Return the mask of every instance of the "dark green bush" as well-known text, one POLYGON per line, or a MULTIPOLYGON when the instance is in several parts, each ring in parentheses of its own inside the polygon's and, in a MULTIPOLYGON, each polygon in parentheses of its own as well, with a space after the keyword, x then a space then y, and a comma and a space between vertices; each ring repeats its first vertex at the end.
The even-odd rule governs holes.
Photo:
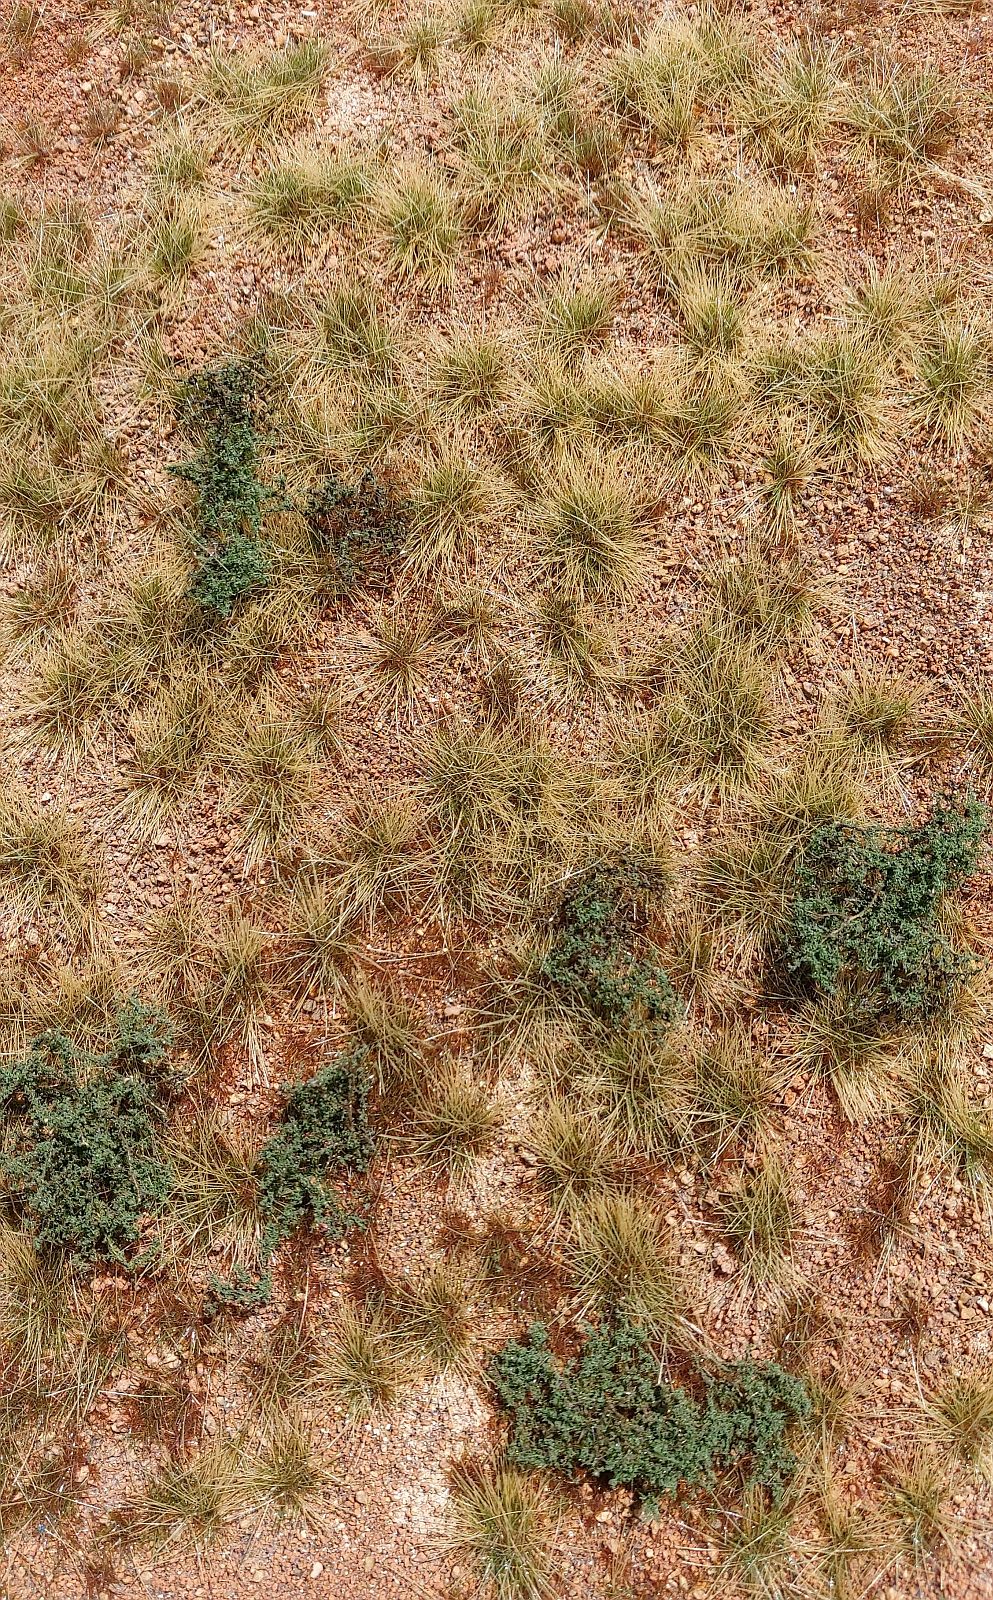
POLYGON ((403 509, 389 489, 378 481, 371 472, 366 472, 356 485, 349 485, 333 477, 309 496, 303 510, 313 549, 330 564, 342 593, 347 594, 360 583, 382 574, 405 541, 407 530, 403 509))
POLYGON ((204 550, 190 592, 194 600, 204 609, 225 617, 230 615, 239 599, 264 586, 269 575, 269 555, 259 540, 237 532, 220 544, 204 550))
POLYGON ((971 956, 953 946, 938 924, 943 900, 973 870, 987 827, 986 809, 972 800, 959 807, 942 799, 925 825, 898 829, 840 823, 825 823, 813 831, 796 866, 796 887, 784 952, 784 967, 807 992, 833 996, 842 983, 851 982, 867 993, 869 1008, 898 1022, 933 1015, 973 968, 971 956))
POLYGON ((328 1181, 332 1173, 340 1169, 364 1170, 374 1147, 367 1116, 369 1081, 363 1048, 342 1056, 290 1092, 279 1127, 260 1152, 260 1203, 265 1222, 264 1254, 268 1255, 303 1223, 308 1221, 337 1234, 348 1224, 339 1197, 328 1181))
POLYGON ((270 560, 260 533, 265 509, 277 494, 259 480, 256 419, 259 372, 255 365, 234 362, 193 376, 182 386, 177 406, 178 419, 201 441, 200 451, 189 461, 170 468, 175 476, 191 484, 196 494, 198 571, 191 587, 192 595, 202 607, 228 617, 238 599, 265 583, 270 560))
POLYGON ((542 965, 543 975, 561 991, 579 1001, 594 1017, 613 1026, 631 1020, 672 1023, 679 1014, 679 1003, 664 969, 650 956, 638 956, 636 894, 645 887, 639 875, 623 867, 595 869, 566 894, 559 909, 553 946, 542 965))
POLYGON ((172 1032, 163 1014, 132 999, 119 1011, 115 1036, 104 1054, 92 1055, 56 1030, 40 1036, 24 1057, 0 1070, 0 1109, 12 1122, 11 1148, 0 1157, 0 1170, 12 1202, 32 1228, 40 1246, 84 1262, 99 1258, 120 1259, 138 1236, 142 1218, 157 1209, 169 1191, 169 1174, 158 1155, 158 1135, 170 1087, 166 1066, 172 1032))
POLYGON ((508 1458, 521 1467, 586 1473, 615 1487, 627 1487, 648 1500, 674 1495, 680 1489, 712 1485, 717 1475, 734 1469, 779 1498, 798 1466, 787 1439, 789 1426, 809 1416, 810 1400, 802 1384, 773 1363, 740 1363, 719 1379, 702 1379, 700 1396, 661 1380, 657 1361, 643 1329, 618 1320, 588 1333, 579 1355, 558 1363, 549 1350, 544 1325, 533 1325, 525 1342, 510 1342, 495 1360, 492 1377, 498 1399, 512 1416, 508 1458))

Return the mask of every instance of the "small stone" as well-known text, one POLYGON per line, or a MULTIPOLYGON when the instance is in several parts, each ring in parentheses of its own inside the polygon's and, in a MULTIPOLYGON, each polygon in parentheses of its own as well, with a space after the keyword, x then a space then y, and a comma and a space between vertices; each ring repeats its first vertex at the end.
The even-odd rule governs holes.
POLYGON ((324 1571, 324 1567, 322 1561, 314 1561, 311 1567, 309 1576, 312 1581, 318 1579, 324 1571))

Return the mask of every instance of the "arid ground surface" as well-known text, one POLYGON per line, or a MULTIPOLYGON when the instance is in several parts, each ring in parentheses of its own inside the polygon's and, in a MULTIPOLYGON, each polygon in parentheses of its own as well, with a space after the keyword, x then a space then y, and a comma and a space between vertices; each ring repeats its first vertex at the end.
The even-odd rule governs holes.
POLYGON ((993 1022, 988 844, 940 905, 940 935, 963 959, 943 1010, 854 1017, 832 993, 787 994, 776 967, 809 834, 825 822, 910 829, 992 787, 993 19, 982 4, 755 5, 743 11, 472 1, 462 8, 179 6, 166 15, 131 0, 122 8, 7 5, 0 111, 1 1005, 6 1060, 53 1026, 96 1057, 128 996, 168 1015, 174 1078, 155 1136, 168 1185, 118 1249, 49 1250, 16 1162, 23 1100, 8 1096, 0 1305, 5 1380, 0 1503, 7 1596, 286 1596, 830 1596, 978 1600, 993 1587, 993 1022), (533 1555, 496 1576, 493 1540, 460 1508, 473 1473, 498 1471, 511 1426, 490 1381, 494 1355, 541 1320, 561 1358, 617 1313, 648 1329, 676 1382, 744 1359, 782 1364, 812 1396, 786 1494, 762 1499, 733 1474, 653 1500, 594 1474, 520 1470, 533 1555), (274 1235, 264 1205, 268 1146, 294 1086, 346 1056, 367 1075, 369 1151, 327 1178, 339 1206, 274 1235), (585 1015, 549 976, 572 886, 620 865, 639 889, 628 930, 673 984, 667 1019, 585 1015), (205 589, 235 522, 209 523, 224 486, 197 473, 222 436, 183 411, 184 380, 229 366, 252 388, 232 431, 261 501, 239 509, 253 580, 212 608, 205 589), (646 1217, 649 1261, 608 1262, 602 1219, 616 1203, 629 1229, 646 1217), (968 1440, 940 1397, 961 1379, 977 1401, 968 1440), (762 1190, 773 1207, 742 1230, 740 1196, 762 1190), (680 1297, 669 1327, 652 1309, 660 1278, 680 1297), (314 508, 329 482, 353 493, 322 520, 314 508))

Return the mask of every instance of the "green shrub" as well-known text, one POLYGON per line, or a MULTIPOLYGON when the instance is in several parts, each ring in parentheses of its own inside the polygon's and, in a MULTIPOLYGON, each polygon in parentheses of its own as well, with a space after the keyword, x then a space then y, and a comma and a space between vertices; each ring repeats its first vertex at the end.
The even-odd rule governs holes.
POLYGON ((196 492, 198 570, 190 591, 200 605, 228 617, 238 599, 266 582, 270 557, 260 537, 266 506, 277 494, 261 482, 258 473, 258 442, 256 427, 258 367, 234 362, 193 376, 182 386, 177 406, 177 418, 201 441, 201 448, 190 461, 171 467, 172 474, 190 484, 196 492))
POLYGON ((120 1259, 137 1238, 142 1218, 157 1209, 169 1192, 169 1174, 158 1154, 158 1135, 170 1086, 164 1067, 173 1035, 164 1015, 132 999, 119 1011, 114 1038, 105 1053, 93 1056, 54 1029, 38 1038, 24 1057, 0 1070, 0 1110, 13 1120, 10 1146, 0 1158, 0 1170, 11 1199, 31 1227, 40 1247, 86 1262, 99 1258, 120 1259))
POLYGON ((279 1127, 260 1152, 260 1205, 265 1222, 263 1253, 267 1256, 306 1220, 339 1235, 348 1223, 338 1195, 329 1183, 330 1174, 337 1169, 364 1170, 374 1147, 367 1116, 369 1081, 364 1048, 340 1057, 289 1093, 279 1127))
POLYGON ((619 1320, 589 1332, 578 1356, 559 1364, 549 1350, 544 1325, 532 1325, 525 1343, 510 1342, 495 1360, 492 1377, 498 1399, 511 1414, 512 1429, 507 1458, 520 1467, 586 1473, 615 1487, 627 1487, 648 1500, 674 1495, 679 1489, 711 1485, 718 1473, 744 1469, 749 1484, 762 1485, 777 1499, 791 1479, 798 1463, 786 1440, 790 1425, 809 1416, 810 1401, 802 1384, 773 1363, 740 1363, 719 1380, 703 1379, 699 1396, 661 1380, 657 1361, 643 1329, 619 1320))
POLYGON ((837 822, 822 824, 811 835, 796 866, 796 887, 784 952, 785 968, 806 990, 833 997, 843 983, 854 982, 869 995, 870 1008, 899 1022, 934 1015, 973 968, 969 953, 955 949, 939 925, 942 900, 973 870, 987 827, 986 808, 970 800, 960 808, 942 799, 927 824, 896 829, 837 822))
POLYGON ((267 1271, 255 1278, 240 1264, 236 1263, 229 1278, 223 1279, 211 1273, 208 1280, 207 1299, 207 1310, 209 1314, 217 1310, 230 1310, 249 1313, 269 1304, 272 1300, 273 1284, 271 1273, 267 1271))
POLYGON ((239 599, 265 585, 269 571, 269 555, 260 542, 239 532, 232 535, 223 543, 207 549, 202 553, 199 568, 191 587, 191 596, 204 609, 225 617, 230 615, 239 599))
POLYGON ((677 1017, 680 1005, 664 970, 652 958, 638 956, 636 893, 645 886, 641 876, 623 867, 595 869, 566 894, 559 909, 554 943, 542 966, 542 973, 557 989, 579 1001, 592 1015, 604 1023, 615 1025, 635 1019, 669 1023, 677 1017))
POLYGON ((357 484, 349 485, 334 476, 310 496, 303 509, 313 549, 330 564, 342 592, 347 594, 361 582, 367 582, 391 562, 406 538, 407 526, 402 506, 388 488, 379 482, 371 472, 365 472, 357 484))

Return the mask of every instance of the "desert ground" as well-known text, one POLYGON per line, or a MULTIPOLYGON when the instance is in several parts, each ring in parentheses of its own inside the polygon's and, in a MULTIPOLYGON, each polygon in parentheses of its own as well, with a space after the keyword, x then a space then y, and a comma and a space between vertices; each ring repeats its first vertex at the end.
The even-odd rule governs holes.
POLYGON ((993 19, 981 0, 695 6, 621 0, 459 0, 436 5, 7 4, 0 18, 0 1352, 3 1596, 517 1600, 740 1600, 980 1600, 993 1586, 993 851, 993 316, 993 19))

